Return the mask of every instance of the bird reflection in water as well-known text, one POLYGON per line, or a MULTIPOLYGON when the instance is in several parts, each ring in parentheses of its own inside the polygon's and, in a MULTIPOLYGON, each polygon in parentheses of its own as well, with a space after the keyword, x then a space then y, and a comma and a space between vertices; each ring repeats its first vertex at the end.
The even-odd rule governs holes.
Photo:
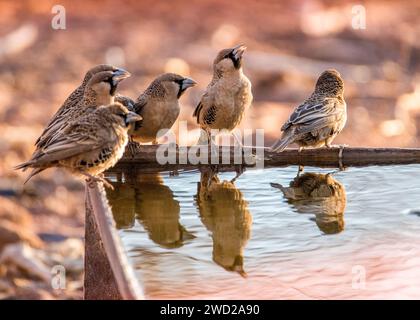
POLYGON ((248 209, 248 202, 244 200, 242 192, 230 181, 220 181, 214 170, 210 168, 201 169, 201 178, 198 187, 196 198, 196 202, 202 222, 207 229, 212 233, 213 247, 213 261, 227 270, 239 273, 241 276, 246 277, 246 273, 244 269, 244 249, 250 237, 251 232, 252 216, 248 209))
POLYGON ((136 191, 134 187, 128 184, 120 182, 112 182, 113 190, 109 188, 106 188, 108 202, 112 210, 113 217, 116 224, 116 229, 129 229, 134 226, 135 218, 135 211, 136 207, 135 200, 135 193, 136 191))
POLYGON ((114 183, 115 191, 108 191, 108 198, 112 207, 114 218, 117 223, 129 215, 132 221, 129 225, 133 226, 135 217, 141 223, 147 232, 150 239, 157 244, 165 248, 177 248, 182 246, 185 240, 193 239, 195 237, 183 227, 179 222, 180 216, 180 208, 179 201, 175 200, 173 192, 168 186, 164 185, 162 177, 159 173, 128 173, 124 175, 126 180, 124 184, 118 183, 114 183), (119 194, 117 201, 113 201, 113 193, 119 194), (130 210, 133 206, 134 210, 130 210))
POLYGON ((289 187, 283 187, 281 184, 271 183, 272 186, 281 190, 291 206, 295 208, 298 213, 315 215, 315 221, 319 229, 326 234, 337 234, 344 230, 344 213, 346 205, 346 195, 344 186, 339 182, 333 178, 332 174, 306 173, 302 175, 299 175, 291 182, 289 187))

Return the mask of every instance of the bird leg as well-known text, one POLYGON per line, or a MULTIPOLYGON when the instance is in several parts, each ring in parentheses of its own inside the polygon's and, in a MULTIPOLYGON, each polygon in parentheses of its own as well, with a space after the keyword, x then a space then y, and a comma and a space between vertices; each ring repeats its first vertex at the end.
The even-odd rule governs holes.
POLYGON ((135 141, 134 141, 131 137, 126 148, 127 152, 131 157, 132 158, 134 158, 136 154, 140 152, 141 148, 141 144, 135 141))
POLYGON ((298 169, 297 177, 301 176, 300 175, 304 170, 304 166, 303 165, 299 165, 298 168, 298 169))
POLYGON ((243 149, 243 145, 241 140, 236 133, 236 131, 235 133, 233 130, 232 135, 234 138, 236 142, 241 148, 242 149, 243 149))
POLYGON ((327 148, 339 148, 339 152, 338 156, 339 162, 339 167, 340 171, 346 170, 345 169, 342 161, 343 159, 343 151, 345 147, 349 147, 348 146, 347 144, 333 145, 332 145, 328 143, 326 145, 327 148))
MULTIPOLYGON (((304 167, 303 165, 299 165, 298 168, 297 178, 298 177, 299 177, 302 172, 304 171, 304 167)), ((304 148, 302 145, 301 147, 299 147, 298 151, 299 155, 303 150, 304 148)))
POLYGON ((339 151, 339 159, 342 159, 343 151, 345 147, 348 147, 348 145, 346 144, 332 145, 328 143, 326 145, 327 148, 337 148, 341 149, 339 151))
POLYGON ((218 165, 211 165, 207 167, 207 170, 209 170, 209 175, 207 183, 207 188, 209 188, 212 183, 214 178, 217 177, 217 176, 219 169, 218 165))
POLYGON ((218 158, 219 154, 219 147, 216 143, 215 141, 216 137, 211 135, 210 131, 206 131, 208 138, 209 145, 211 150, 211 158, 216 157, 214 158, 218 158))
POLYGON ((246 169, 245 166, 241 165, 236 165, 235 168, 236 175, 235 176, 230 182, 233 183, 244 173, 246 169))
POLYGON ((171 171, 169 172, 169 176, 173 177, 174 176, 179 176, 179 174, 178 167, 175 168, 171 171))

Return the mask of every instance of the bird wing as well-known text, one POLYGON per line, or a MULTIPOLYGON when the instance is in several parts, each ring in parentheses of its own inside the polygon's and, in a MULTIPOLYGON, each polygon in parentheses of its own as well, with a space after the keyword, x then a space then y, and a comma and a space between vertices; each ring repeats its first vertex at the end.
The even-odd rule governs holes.
POLYGON ((193 114, 194 115, 192 116, 197 118, 197 123, 199 123, 199 116, 201 111, 203 107, 201 100, 196 107, 193 114))
POLYGON ((341 115, 340 111, 337 107, 338 99, 331 98, 329 99, 325 99, 319 103, 311 103, 307 102, 297 107, 291 115, 286 123, 282 126, 281 130, 284 131, 292 126, 296 127, 296 131, 295 134, 301 134, 313 131, 330 125, 336 122, 341 115))
POLYGON ((148 98, 146 94, 141 94, 137 99, 137 100, 134 104, 134 112, 135 112, 140 115, 142 114, 143 107, 144 108, 146 106, 148 99, 146 98, 148 98))
POLYGON ((197 123, 199 124, 201 119, 205 124, 210 124, 215 121, 215 114, 216 110, 214 98, 209 93, 209 89, 207 89, 207 90, 203 95, 193 114, 193 116, 197 118, 197 123), (200 114, 204 114, 203 115, 200 120, 200 114))
POLYGON ((56 129, 63 125, 68 115, 78 103, 81 99, 83 95, 83 91, 82 87, 78 87, 78 88, 74 90, 57 111, 50 120, 42 133, 35 143, 36 147, 43 147, 47 143, 48 139, 51 134, 51 132, 55 132, 56 129))
POLYGON ((34 162, 40 165, 73 157, 84 153, 90 151, 98 150, 109 144, 109 134, 106 129, 101 126, 95 126, 88 122, 79 121, 76 123, 72 123, 64 130, 58 133, 34 160, 34 162))

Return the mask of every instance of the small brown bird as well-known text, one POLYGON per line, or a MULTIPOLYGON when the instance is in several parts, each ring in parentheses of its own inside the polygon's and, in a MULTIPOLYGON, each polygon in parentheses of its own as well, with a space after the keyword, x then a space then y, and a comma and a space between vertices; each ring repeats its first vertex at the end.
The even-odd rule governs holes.
POLYGON ((344 83, 339 73, 335 70, 325 70, 318 79, 313 93, 305 102, 297 107, 286 122, 281 129, 283 133, 280 139, 271 147, 273 151, 281 152, 290 144, 295 143, 299 145, 299 151, 306 147, 330 147, 333 140, 343 129, 347 121, 346 105, 344 98, 344 83))
POLYGON ((107 71, 116 72, 122 69, 119 69, 111 65, 104 64, 100 64, 92 68, 86 73, 81 85, 75 89, 65 101, 48 123, 46 127, 41 135, 37 140, 35 144, 38 147, 42 147, 49 136, 56 128, 56 123, 62 123, 63 119, 67 118, 67 114, 72 112, 73 108, 75 108, 80 102, 83 98, 85 88, 92 76, 100 72, 107 71))
MULTIPOLYGON (((217 56, 213 63, 213 77, 194 112, 193 116, 197 118, 197 122, 205 132, 200 138, 199 144, 213 143, 210 131, 211 129, 226 130, 231 131, 239 125, 243 117, 245 112, 250 106, 253 98, 251 90, 251 83, 248 78, 244 75, 242 68, 242 57, 246 47, 242 45, 238 45, 233 48, 221 50, 217 56)), ((242 145, 238 138, 234 135, 238 143, 242 145)))
POLYGON ((299 213, 306 214, 315 214, 315 221, 319 229, 326 234, 335 234, 344 230, 344 213, 346 206, 346 194, 344 186, 338 181, 333 178, 332 174, 306 173, 302 175, 298 175, 295 179, 291 181, 289 187, 284 187, 280 184, 275 183, 271 183, 271 186, 280 189, 288 201, 299 213))
MULTIPOLYGON (((166 73, 157 77, 149 86, 144 93, 139 96, 132 110, 143 117, 143 122, 135 125, 134 129, 130 133, 135 140, 144 143, 151 142, 157 145, 158 132, 163 129, 170 129, 178 118, 180 111, 179 99, 186 90, 197 84, 194 80, 172 73, 166 73)), ((125 98, 123 103, 127 105, 131 103, 129 98, 125 98)))
POLYGON ((28 161, 17 166, 16 169, 22 169, 33 168, 33 170, 25 182, 26 183, 30 178, 44 170, 51 167, 63 167, 75 174, 81 176, 85 176, 95 181, 103 181, 108 187, 109 185, 104 179, 99 176, 102 172, 113 166, 122 157, 125 147, 128 142, 128 131, 131 123, 142 120, 140 116, 129 110, 120 104, 117 103, 106 106, 101 106, 70 122, 64 129, 59 131, 50 139, 48 144, 28 161))
POLYGON ((126 70, 118 69, 115 71, 101 71, 92 76, 85 86, 83 97, 78 103, 70 108, 67 108, 65 113, 60 116, 49 126, 48 131, 44 133, 35 150, 32 157, 35 157, 38 153, 42 153, 43 149, 48 145, 55 135, 60 134, 68 124, 70 122, 87 113, 93 111, 97 106, 106 105, 114 103, 114 99, 115 91, 119 82, 131 75, 126 70))

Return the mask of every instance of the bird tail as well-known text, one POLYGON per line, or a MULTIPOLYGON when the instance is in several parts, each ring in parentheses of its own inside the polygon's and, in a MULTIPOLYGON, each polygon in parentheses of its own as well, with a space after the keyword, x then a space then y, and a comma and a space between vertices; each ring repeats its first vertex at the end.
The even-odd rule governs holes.
POLYGON ((22 163, 18 165, 13 168, 15 170, 20 170, 25 171, 33 164, 32 161, 28 161, 23 163, 22 163))
POLYGON ((275 188, 279 189, 284 192, 285 190, 285 189, 281 184, 277 183, 270 183, 271 186, 275 188))
MULTIPOLYGON (((34 164, 33 160, 32 160, 25 162, 14 167, 15 170, 21 170, 24 172, 34 164)), ((24 182, 25 185, 32 177, 46 169, 47 168, 43 168, 39 167, 37 168, 33 168, 31 172, 24 182)))
POLYGON ((289 198, 294 199, 295 197, 294 191, 293 188, 288 188, 283 186, 283 185, 276 183, 270 183, 271 186, 280 190, 282 190, 281 191, 285 197, 289 199, 289 198))
POLYGON ((44 168, 34 168, 24 182, 25 185, 31 178, 44 170, 46 169, 44 168))
POLYGON ((292 131, 284 134, 283 135, 283 136, 271 146, 272 151, 277 152, 282 152, 289 144, 293 143, 294 139, 294 132, 292 131))

